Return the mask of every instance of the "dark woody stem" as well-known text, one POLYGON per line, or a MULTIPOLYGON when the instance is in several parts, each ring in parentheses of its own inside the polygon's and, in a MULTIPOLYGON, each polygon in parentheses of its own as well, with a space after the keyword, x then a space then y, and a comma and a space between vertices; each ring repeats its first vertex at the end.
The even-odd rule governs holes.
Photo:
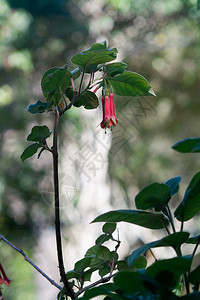
POLYGON ((63 259, 62 246, 61 232, 60 225, 60 217, 59 196, 59 188, 58 167, 58 129, 60 114, 59 116, 59 112, 56 108, 55 113, 54 123, 53 144, 52 152, 53 156, 53 162, 54 184, 54 193, 55 215, 55 226, 56 236, 57 252, 60 275, 60 276, 63 282, 65 288, 65 292, 66 300, 69 295, 71 299, 75 299, 75 296, 73 291, 71 288, 66 276, 65 271, 63 259))

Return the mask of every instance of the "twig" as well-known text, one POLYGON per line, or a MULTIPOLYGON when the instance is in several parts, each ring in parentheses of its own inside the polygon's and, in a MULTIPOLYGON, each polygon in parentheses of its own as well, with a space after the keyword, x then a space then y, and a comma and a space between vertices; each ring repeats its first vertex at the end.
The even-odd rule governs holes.
POLYGON ((197 249, 200 243, 200 238, 198 238, 198 240, 193 251, 192 255, 192 259, 193 259, 197 249))
POLYGON ((22 255, 25 259, 25 261, 26 261, 30 264, 43 276, 53 285, 60 290, 63 288, 59 285, 52 279, 43 272, 39 267, 34 264, 31 260, 24 252, 24 251, 18 248, 10 242, 2 235, 0 233, 0 239, 1 239, 11 247, 22 255))
POLYGON ((175 233, 176 232, 173 220, 171 212, 169 207, 167 204, 166 209, 167 215, 171 224, 173 232, 175 233))
POLYGON ((85 70, 86 66, 83 67, 82 75, 79 87, 78 96, 80 96, 81 92, 82 85, 84 76, 85 74, 85 70))
POLYGON ((110 275, 111 277, 114 270, 115 264, 115 260, 118 248, 120 247, 121 241, 117 240, 118 241, 114 240, 117 242, 117 246, 116 244, 114 254, 111 266, 110 275))
POLYGON ((81 294, 87 290, 91 288, 96 286, 97 285, 102 284, 100 283, 105 283, 109 281, 110 281, 110 279, 116 274, 111 274, 113 275, 110 275, 106 277, 104 277, 93 283, 89 285, 78 291, 75 295, 76 298, 81 294))
POLYGON ((182 232, 183 231, 184 221, 184 210, 183 212, 181 222, 181 226, 180 231, 182 232))
POLYGON ((58 144, 57 140, 58 136, 58 127, 60 115, 59 116, 59 112, 56 108, 55 113, 54 125, 53 142, 53 149, 52 147, 53 153, 52 151, 53 157, 53 164, 54 184, 54 194, 55 214, 55 226, 56 236, 57 252, 58 260, 60 275, 64 285, 66 291, 65 295, 67 300, 67 296, 71 296, 71 299, 75 299, 74 293, 67 279, 64 266, 62 248, 61 232, 60 225, 60 217, 59 196, 59 188, 58 167, 58 144))

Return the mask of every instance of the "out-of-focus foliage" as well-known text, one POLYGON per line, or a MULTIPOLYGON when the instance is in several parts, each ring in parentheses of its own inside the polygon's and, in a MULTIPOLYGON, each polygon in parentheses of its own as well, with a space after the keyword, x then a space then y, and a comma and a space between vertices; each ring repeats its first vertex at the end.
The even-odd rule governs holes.
MULTIPOLYGON (((123 55, 123 61, 128 63, 130 69, 145 75, 153 87, 158 99, 139 99, 135 102, 120 98, 116 109, 120 124, 113 133, 113 143, 110 156, 110 173, 112 188, 112 201, 116 206, 131 206, 137 188, 156 180, 164 181, 181 173, 185 182, 199 169, 194 158, 186 154, 184 158, 170 149, 170 145, 174 144, 181 139, 191 136, 198 136, 200 131, 199 118, 200 109, 199 102, 199 63, 200 59, 199 14, 196 0, 151 0, 147 1, 117 0, 62 0, 56 1, 0 0, 0 158, 0 230, 25 250, 34 246, 35 236, 43 226, 49 226, 52 213, 52 209, 41 201, 40 181, 49 170, 50 156, 48 156, 33 168, 31 163, 22 164, 19 158, 26 143, 25 138, 32 125, 32 118, 25 110, 28 105, 41 97, 40 80, 44 71, 54 66, 64 65, 72 54, 82 50, 93 42, 108 39, 110 48, 116 46, 123 55)), ((75 109, 66 116, 66 121, 71 131, 80 134, 82 124, 75 109)), ((21 287, 16 286, 15 299, 35 299, 28 293, 21 295, 21 287)), ((48 120, 43 120, 38 115, 36 123, 47 124, 51 130, 52 123, 48 120)), ((29 268, 24 267, 24 274, 30 279, 32 274, 29 268)), ((13 295, 7 290, 6 300, 13 299, 13 295)), ((26 284, 27 289, 31 290, 33 286, 30 280, 26 284)), ((5 245, 0 252, 6 255, 5 245)), ((12 263, 16 260, 21 261, 14 255, 12 263)), ((16 281, 19 276, 14 276, 16 281)), ((17 267, 13 267, 14 273, 17 267)))

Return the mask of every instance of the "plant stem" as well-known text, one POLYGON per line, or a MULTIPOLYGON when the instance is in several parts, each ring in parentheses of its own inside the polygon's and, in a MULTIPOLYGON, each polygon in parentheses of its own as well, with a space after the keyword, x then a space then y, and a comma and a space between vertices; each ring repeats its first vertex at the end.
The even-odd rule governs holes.
POLYGON ((56 108, 55 113, 54 125, 53 142, 53 149, 52 147, 53 153, 52 151, 53 157, 53 163, 54 183, 54 191, 55 211, 55 228, 56 236, 57 252, 58 260, 60 275, 64 285, 66 291, 65 296, 66 294, 66 300, 69 295, 71 299, 75 299, 74 293, 70 286, 70 285, 66 277, 63 259, 62 246, 61 234, 60 223, 60 217, 59 196, 59 188, 58 167, 58 130, 59 120, 60 116, 58 111, 56 108))
POLYGON ((173 220, 171 212, 169 207, 167 204, 166 208, 167 214, 172 227, 173 232, 175 233, 176 232, 173 220))
POLYGON ((20 253, 29 264, 30 264, 43 276, 53 285, 60 290, 63 288, 59 285, 52 279, 43 272, 39 267, 34 264, 31 260, 24 252, 24 251, 18 248, 9 241, 2 235, 0 233, 0 239, 2 240, 15 250, 20 253))
POLYGON ((98 285, 102 283, 106 283, 106 282, 110 281, 110 279, 117 273, 110 275, 106 277, 104 277, 93 283, 87 286, 80 290, 76 293, 76 297, 77 297, 84 292, 89 289, 98 285))

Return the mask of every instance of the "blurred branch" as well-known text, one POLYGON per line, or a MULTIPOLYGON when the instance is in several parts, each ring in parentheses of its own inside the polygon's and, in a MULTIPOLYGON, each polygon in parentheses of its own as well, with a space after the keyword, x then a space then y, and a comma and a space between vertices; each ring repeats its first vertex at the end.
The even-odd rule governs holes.
POLYGON ((21 254, 29 264, 30 264, 43 276, 53 285, 60 290, 63 288, 59 285, 52 279, 43 272, 39 267, 34 264, 31 260, 24 252, 24 251, 18 248, 10 242, 2 235, 0 233, 0 239, 2 240, 15 250, 21 254))

